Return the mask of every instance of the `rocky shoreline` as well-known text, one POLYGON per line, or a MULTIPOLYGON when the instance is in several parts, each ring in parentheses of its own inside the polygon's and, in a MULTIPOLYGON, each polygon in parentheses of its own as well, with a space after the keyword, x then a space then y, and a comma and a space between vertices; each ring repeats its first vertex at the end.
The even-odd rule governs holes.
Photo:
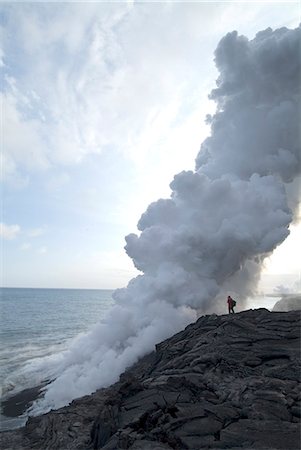
POLYGON ((30 418, 24 428, 1 433, 1 449, 77 450, 104 449, 108 450, 129 449, 133 450, 204 449, 300 449, 300 311, 276 312, 260 309, 246 311, 233 315, 218 316, 214 315, 204 316, 181 332, 157 345, 156 351, 146 356, 122 375, 118 383, 75 401, 71 405, 38 417, 30 418))
POLYGON ((1 406, 2 408, 2 412, 6 417, 16 418, 20 416, 31 406, 32 402, 40 396, 41 390, 43 386, 38 386, 32 388, 26 389, 7 399, 3 401, 1 406))

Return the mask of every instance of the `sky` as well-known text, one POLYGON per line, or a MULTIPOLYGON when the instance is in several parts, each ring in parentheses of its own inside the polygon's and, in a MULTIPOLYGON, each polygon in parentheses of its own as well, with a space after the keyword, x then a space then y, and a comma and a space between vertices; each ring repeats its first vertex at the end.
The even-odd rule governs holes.
MULTIPOLYGON (((2 127, 1 203, 2 266, 1 285, 15 287, 102 288, 124 287, 138 272, 124 250, 126 234, 137 232, 137 222, 150 203, 170 195, 169 185, 176 173, 194 168, 196 157, 202 142, 211 132, 205 121, 206 115, 215 112, 215 105, 207 96, 216 85, 217 71, 214 64, 214 52, 220 40, 227 32, 235 30, 251 39, 260 31, 267 28, 296 27, 300 22, 300 2, 140 2, 130 1, 85 3, 35 2, 1 2, 1 30, 3 46, 0 51, 2 73, 1 92, 2 127)), ((280 285, 290 286, 300 278, 300 264, 295 250, 301 246, 300 225, 293 224, 290 235, 266 262, 260 289, 271 292, 280 285)))

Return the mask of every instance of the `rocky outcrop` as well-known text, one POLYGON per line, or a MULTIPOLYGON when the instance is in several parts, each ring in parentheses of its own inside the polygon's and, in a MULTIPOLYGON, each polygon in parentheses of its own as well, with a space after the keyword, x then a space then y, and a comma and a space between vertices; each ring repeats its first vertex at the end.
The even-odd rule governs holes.
POLYGON ((287 295, 283 296, 278 302, 277 301, 273 308, 273 311, 280 312, 285 312, 295 310, 301 310, 301 294, 296 294, 294 295, 290 294, 292 295, 287 295))
POLYGON ((120 381, 109 388, 100 390, 94 394, 75 401, 69 406, 29 420, 26 427, 16 432, 6 432, 2 434, 2 449, 82 449, 100 449, 113 450, 122 449, 141 450, 194 449, 300 449, 300 312, 275 313, 262 309, 225 316, 204 316, 181 332, 158 345, 155 352, 145 357, 122 375, 120 381))

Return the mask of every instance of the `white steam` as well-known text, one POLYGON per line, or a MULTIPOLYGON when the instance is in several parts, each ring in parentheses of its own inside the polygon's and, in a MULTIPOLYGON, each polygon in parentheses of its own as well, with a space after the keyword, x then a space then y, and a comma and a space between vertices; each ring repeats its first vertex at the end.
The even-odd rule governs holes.
MULTIPOLYGON (((300 28, 293 30, 282 28, 274 32, 270 29, 261 32, 251 41, 235 32, 227 34, 220 42, 215 54, 217 67, 220 73, 216 89, 210 94, 217 104, 217 113, 208 119, 211 124, 211 135, 202 145, 196 161, 196 171, 183 172, 175 176, 170 186, 172 190, 171 198, 158 201, 150 205, 137 224, 141 235, 132 234, 126 237, 126 250, 136 267, 144 273, 132 280, 127 288, 118 290, 114 293, 116 304, 107 315, 105 319, 84 336, 80 336, 51 368, 56 379, 46 387, 45 397, 34 405, 32 412, 36 413, 64 405, 72 400, 115 382, 124 369, 153 349, 156 343, 181 329, 196 317, 196 312, 218 312, 225 307, 225 297, 229 292, 239 296, 240 302, 255 291, 263 260, 287 237, 296 206, 296 189, 286 188, 300 173, 299 99, 300 95, 300 28)), ((48 359, 41 362, 41 373, 47 369, 48 359)))

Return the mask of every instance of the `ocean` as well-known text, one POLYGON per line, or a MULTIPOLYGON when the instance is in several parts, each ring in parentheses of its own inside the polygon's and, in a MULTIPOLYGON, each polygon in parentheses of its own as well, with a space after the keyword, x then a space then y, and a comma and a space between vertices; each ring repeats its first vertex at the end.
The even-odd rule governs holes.
MULTIPOLYGON (((0 381, 3 401, 15 393, 34 386, 34 378, 28 379, 23 369, 33 364, 37 359, 58 353, 68 348, 70 341, 79 334, 88 330, 93 325, 102 319, 105 313, 114 303, 112 296, 112 290, 42 289, 1 288, 0 295, 1 328, 0 333, 0 381)), ((26 419, 5 417, 1 413, 0 430, 11 429, 22 425, 26 419)))

